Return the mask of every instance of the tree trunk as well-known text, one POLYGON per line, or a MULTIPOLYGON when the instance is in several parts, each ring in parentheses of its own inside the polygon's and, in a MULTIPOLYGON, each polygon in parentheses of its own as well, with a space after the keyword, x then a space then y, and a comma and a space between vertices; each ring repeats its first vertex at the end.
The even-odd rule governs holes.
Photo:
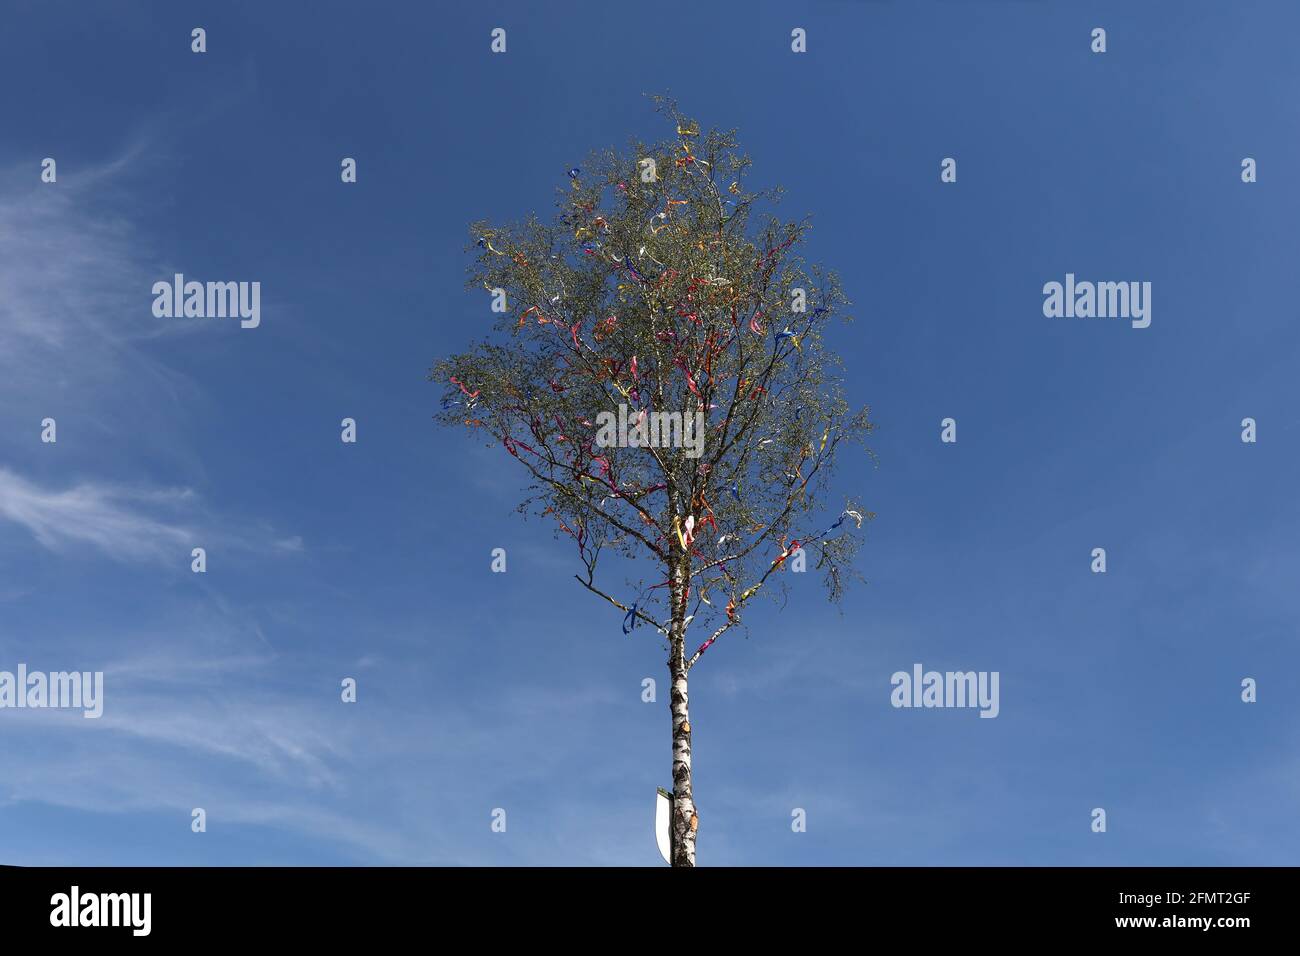
POLYGON ((684 567, 680 565, 673 571, 671 592, 673 604, 671 622, 670 656, 668 663, 670 674, 670 707, 672 734, 674 796, 671 822, 673 866, 695 866, 695 849, 698 820, 692 793, 691 734, 685 649, 685 591, 688 578, 684 567))

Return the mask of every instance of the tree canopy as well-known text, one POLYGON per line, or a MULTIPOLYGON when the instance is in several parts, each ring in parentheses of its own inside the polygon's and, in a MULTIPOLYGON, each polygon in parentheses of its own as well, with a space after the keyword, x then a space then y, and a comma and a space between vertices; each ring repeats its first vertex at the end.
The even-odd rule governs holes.
POLYGON ((780 589, 773 580, 797 556, 813 558, 832 599, 839 599, 851 571, 867 510, 852 496, 827 508, 828 480, 844 443, 863 443, 871 427, 866 408, 852 409, 843 395, 842 362, 826 345, 827 329, 849 304, 837 275, 803 260, 809 221, 783 221, 774 212, 780 189, 750 189, 751 160, 741 152, 734 130, 702 131, 669 101, 658 98, 660 113, 675 130, 666 140, 596 153, 566 175, 552 218, 471 226, 469 285, 490 295, 496 328, 475 348, 436 363, 429 376, 446 389, 438 419, 465 426, 519 461, 532 487, 520 510, 546 516, 576 545, 583 585, 622 611, 624 632, 647 625, 671 640, 682 640, 689 626, 702 625, 710 636, 685 662, 688 669, 721 634, 739 624, 749 601, 780 589), (607 553, 622 561, 621 584, 600 565, 607 553))

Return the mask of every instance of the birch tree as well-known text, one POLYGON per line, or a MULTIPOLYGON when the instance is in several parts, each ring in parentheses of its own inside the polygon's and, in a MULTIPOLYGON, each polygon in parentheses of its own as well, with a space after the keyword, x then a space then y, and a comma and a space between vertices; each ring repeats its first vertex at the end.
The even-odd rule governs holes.
POLYGON ((671 828, 673 866, 694 866, 700 817, 693 789, 689 678, 695 666, 719 658, 757 600, 787 591, 790 571, 810 570, 836 601, 851 578, 867 512, 855 498, 829 498, 834 463, 848 443, 863 443, 871 427, 866 408, 852 409, 842 393, 842 363, 824 341, 848 303, 837 275, 803 260, 809 221, 785 221, 774 213, 779 190, 750 188, 751 164, 731 130, 702 131, 669 101, 656 99, 669 136, 596 153, 562 177, 555 214, 507 224, 474 223, 468 286, 486 297, 496 323, 478 346, 435 363, 429 377, 444 389, 438 421, 464 428, 514 460, 528 489, 519 511, 544 516, 576 549, 576 581, 609 609, 611 632, 658 639, 668 653, 673 793, 671 828))

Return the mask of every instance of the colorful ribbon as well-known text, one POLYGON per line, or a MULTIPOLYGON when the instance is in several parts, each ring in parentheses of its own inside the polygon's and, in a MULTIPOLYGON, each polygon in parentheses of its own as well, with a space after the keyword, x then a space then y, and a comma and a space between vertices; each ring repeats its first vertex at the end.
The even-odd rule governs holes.
POLYGON ((457 385, 462 393, 466 395, 472 401, 476 400, 479 394, 479 390, 475 390, 472 394, 458 379, 454 377, 450 377, 450 382, 457 385))
POLYGON ((796 333, 790 330, 788 324, 785 329, 775 334, 775 341, 778 342, 784 338, 790 338, 797 350, 802 351, 801 347, 800 336, 796 333))

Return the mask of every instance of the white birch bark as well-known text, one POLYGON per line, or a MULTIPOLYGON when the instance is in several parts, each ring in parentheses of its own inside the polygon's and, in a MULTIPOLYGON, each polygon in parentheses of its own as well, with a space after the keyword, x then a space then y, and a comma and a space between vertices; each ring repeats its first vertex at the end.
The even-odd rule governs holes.
POLYGON ((670 704, 672 740, 674 795, 671 825, 673 852, 673 866, 695 866, 698 817, 693 799, 691 765, 691 726, 689 720, 688 670, 685 655, 685 607, 683 599, 688 579, 684 561, 674 569, 671 589, 672 611, 669 667, 670 673, 670 704))

